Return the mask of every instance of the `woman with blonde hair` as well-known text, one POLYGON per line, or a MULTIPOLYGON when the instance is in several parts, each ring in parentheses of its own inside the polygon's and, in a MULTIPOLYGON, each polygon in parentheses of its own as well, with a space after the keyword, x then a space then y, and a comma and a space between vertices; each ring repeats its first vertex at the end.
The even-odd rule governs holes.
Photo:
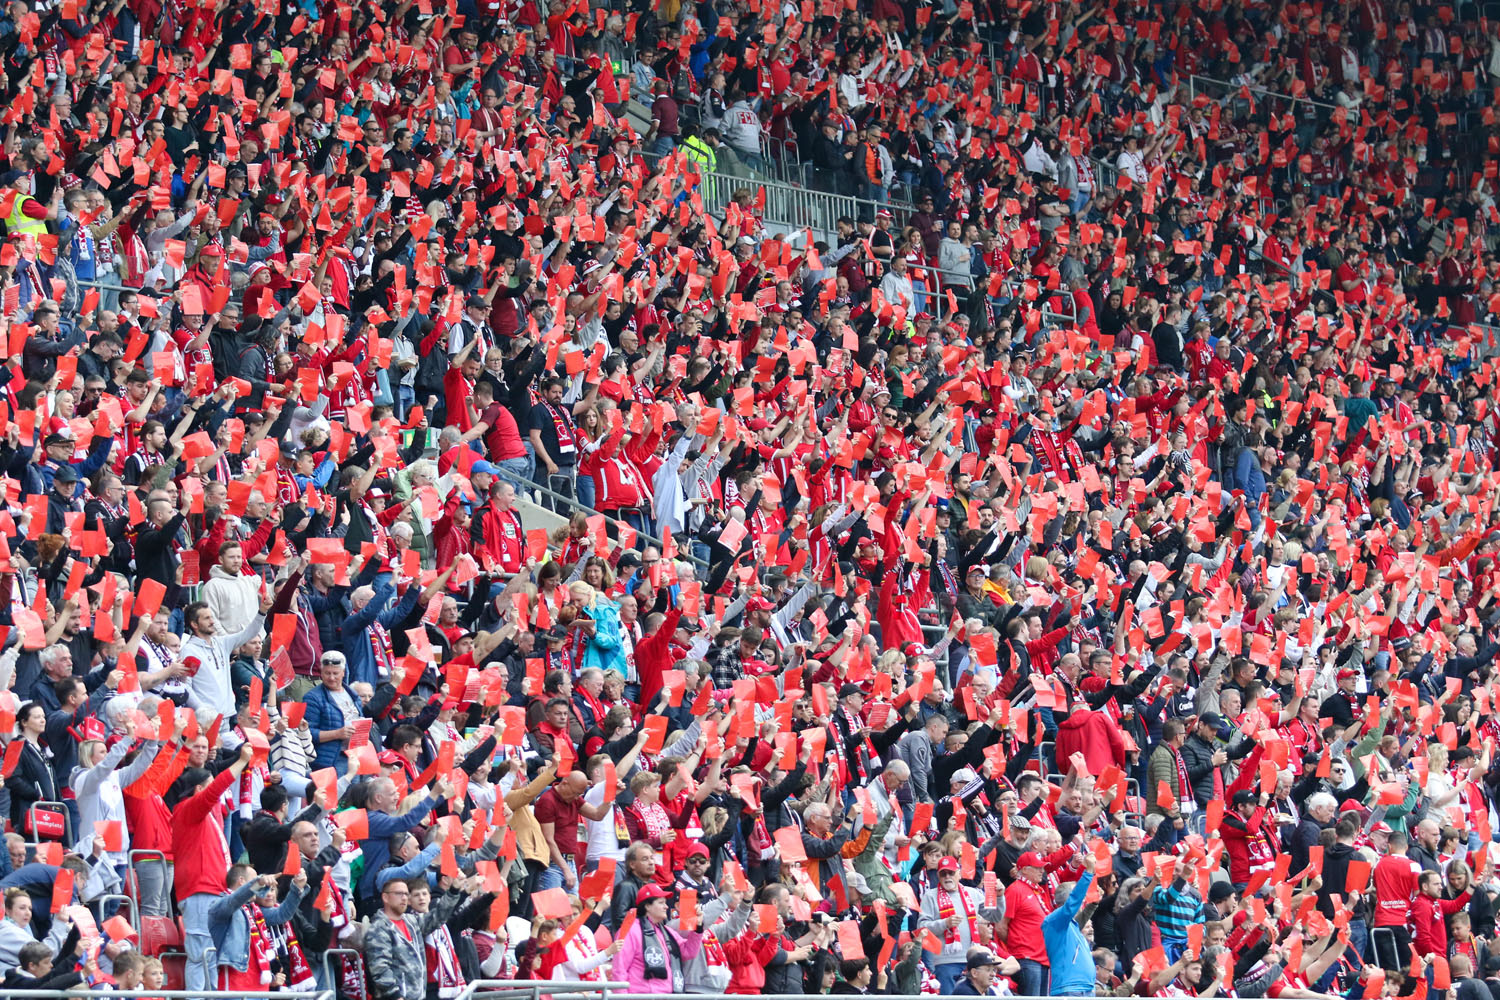
MULTIPOLYGON (((107 851, 105 856, 124 879, 130 844, 123 791, 147 772, 163 744, 160 740, 147 740, 128 766, 121 767, 133 746, 134 722, 132 713, 126 711, 124 725, 126 736, 109 748, 102 740, 86 739, 79 745, 78 764, 70 777, 69 784, 75 794, 80 816, 79 850, 87 856, 92 853, 91 843, 98 823, 118 822, 121 833, 120 849, 107 851)), ((179 723, 177 733, 182 731, 179 723)))
MULTIPOLYGON (((580 580, 569 585, 574 602, 582 601, 581 607, 593 621, 593 631, 583 651, 581 669, 597 668, 603 672, 613 671, 628 677, 629 666, 622 646, 619 605, 589 583, 580 580)), ((602 571, 594 567, 593 563, 604 563, 597 557, 592 557, 584 570, 584 576, 594 575, 603 582, 602 571)))

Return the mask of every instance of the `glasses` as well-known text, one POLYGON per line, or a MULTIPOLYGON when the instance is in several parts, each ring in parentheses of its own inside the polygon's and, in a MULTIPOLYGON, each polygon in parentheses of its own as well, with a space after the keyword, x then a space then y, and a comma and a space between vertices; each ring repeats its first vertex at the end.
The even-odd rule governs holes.
POLYGON ((399 898, 402 897, 407 897, 411 894, 405 890, 385 890, 383 894, 386 895, 399 898))

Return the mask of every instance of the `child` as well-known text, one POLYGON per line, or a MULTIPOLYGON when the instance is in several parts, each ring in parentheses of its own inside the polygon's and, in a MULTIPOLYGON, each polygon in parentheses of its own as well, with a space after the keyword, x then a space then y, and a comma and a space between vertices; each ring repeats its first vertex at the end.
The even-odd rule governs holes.
POLYGON ((8 990, 66 990, 79 986, 83 981, 83 974, 71 965, 54 971, 51 948, 44 942, 32 941, 22 946, 18 955, 18 965, 6 974, 2 985, 8 990))
POLYGON ((1487 956, 1486 945, 1473 937, 1470 913, 1466 911, 1459 911, 1450 917, 1450 932, 1449 959, 1461 955, 1468 959, 1471 969, 1482 969, 1487 956))
POLYGON ((139 989, 152 991, 165 989, 166 977, 163 963, 156 957, 146 957, 143 964, 141 985, 139 989))

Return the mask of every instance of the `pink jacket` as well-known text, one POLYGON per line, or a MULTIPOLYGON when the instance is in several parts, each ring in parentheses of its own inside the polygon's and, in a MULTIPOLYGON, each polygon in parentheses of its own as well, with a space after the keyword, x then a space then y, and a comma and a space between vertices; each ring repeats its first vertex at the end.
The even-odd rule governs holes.
MULTIPOLYGON (((670 978, 647 978, 643 949, 643 919, 634 922, 622 943, 621 950, 615 955, 612 967, 614 978, 629 983, 631 993, 672 993, 673 989, 670 978)), ((671 935, 677 942, 684 966, 701 948, 702 932, 683 933, 666 926, 658 928, 658 932, 671 935)), ((669 963, 675 959, 669 953, 666 958, 669 963)))

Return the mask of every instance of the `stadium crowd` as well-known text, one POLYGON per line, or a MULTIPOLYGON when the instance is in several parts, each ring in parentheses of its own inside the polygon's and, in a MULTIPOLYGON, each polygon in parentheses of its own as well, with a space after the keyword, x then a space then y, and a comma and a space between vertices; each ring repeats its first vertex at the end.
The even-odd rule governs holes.
POLYGON ((624 981, 637 993, 1500 999, 1496 650, 1500 635, 1495 336, 1500 29, 1476 3, 804 0, 709 2, 10 0, 0 26, 0 306, 6 329, 0 452, 0 738, 3 749, 0 962, 5 988, 337 992, 343 1000, 454 1000, 477 979, 624 981), (764 215, 767 173, 854 199, 835 232, 815 233, 764 215), (743 188, 706 206, 710 171, 743 188))

